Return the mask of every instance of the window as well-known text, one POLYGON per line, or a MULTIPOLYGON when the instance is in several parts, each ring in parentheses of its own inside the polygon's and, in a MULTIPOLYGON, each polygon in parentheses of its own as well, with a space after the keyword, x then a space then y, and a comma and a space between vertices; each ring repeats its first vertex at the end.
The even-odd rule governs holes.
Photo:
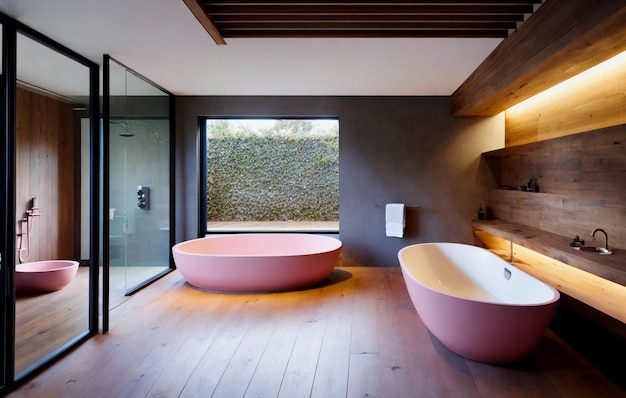
POLYGON ((339 153, 338 120, 330 119, 207 119, 205 127, 206 141, 206 210, 207 232, 271 231, 276 230, 338 232, 339 208, 339 153))

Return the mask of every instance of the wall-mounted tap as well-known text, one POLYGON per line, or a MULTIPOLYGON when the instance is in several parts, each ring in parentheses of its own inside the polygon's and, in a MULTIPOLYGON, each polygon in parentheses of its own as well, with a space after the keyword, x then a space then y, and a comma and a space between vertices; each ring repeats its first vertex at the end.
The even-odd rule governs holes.
POLYGON ((608 236, 606 232, 602 229, 598 228, 593 231, 591 235, 594 239, 595 241, 595 236, 596 232, 602 232, 605 236, 605 248, 608 252, 608 236))

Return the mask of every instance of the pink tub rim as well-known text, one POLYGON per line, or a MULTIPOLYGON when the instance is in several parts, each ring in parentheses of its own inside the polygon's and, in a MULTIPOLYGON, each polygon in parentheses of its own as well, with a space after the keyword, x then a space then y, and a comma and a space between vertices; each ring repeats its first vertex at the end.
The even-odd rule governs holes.
POLYGON ((337 263, 342 247, 341 240, 324 235, 300 233, 242 233, 236 234, 203 237, 178 243, 171 249, 177 269, 191 286, 204 290, 220 292, 243 293, 255 293, 294 290, 317 285, 329 277, 337 263))
POLYGON ((492 257, 492 261, 500 261, 502 266, 516 273, 523 274, 542 286, 546 290, 546 294, 551 294, 550 298, 541 301, 517 303, 511 302, 504 302, 496 300, 469 298, 460 295, 447 292, 424 283, 420 280, 410 271, 405 274, 414 282, 427 289, 439 294, 445 295, 454 298, 463 299, 488 304, 514 306, 540 306, 555 303, 560 299, 560 292, 555 288, 507 262, 489 250, 476 246, 461 243, 443 242, 433 242, 431 243, 420 243, 407 246, 403 248, 398 252, 401 268, 406 269, 406 265, 402 263, 402 253, 409 250, 413 247, 422 246, 453 247, 465 247, 474 248, 482 252, 485 256, 492 257))
POLYGON ((79 265, 79 261, 69 260, 43 260, 18 264, 15 267, 15 289, 18 294, 27 294, 48 293, 61 290, 72 282, 76 275, 79 265))
POLYGON ((223 257, 293 257, 318 254, 334 251, 341 248, 342 244, 340 240, 326 235, 302 233, 237 233, 203 237, 185 241, 175 244, 172 249, 174 251, 183 252, 191 256, 205 256, 209 254, 199 250, 195 251, 184 250, 201 242, 217 242, 221 240, 238 241, 245 242, 252 238, 258 238, 263 240, 267 240, 279 238, 291 238, 311 240, 316 240, 325 246, 313 252, 310 247, 305 248, 294 246, 289 247, 290 252, 281 251, 271 252, 267 250, 275 249, 267 246, 250 248, 246 249, 251 251, 247 253, 234 251, 233 247, 220 247, 221 252, 212 252, 211 255, 223 257))

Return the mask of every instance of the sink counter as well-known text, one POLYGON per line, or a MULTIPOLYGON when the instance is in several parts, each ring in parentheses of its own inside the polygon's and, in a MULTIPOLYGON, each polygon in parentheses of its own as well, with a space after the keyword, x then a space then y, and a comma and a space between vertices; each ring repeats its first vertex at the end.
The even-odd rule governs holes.
MULTIPOLYGON (((609 238, 609 247, 614 253, 610 255, 602 255, 597 253, 580 251, 569 246, 574 236, 568 238, 521 224, 498 219, 490 220, 472 220, 472 226, 475 230, 484 231, 507 240, 511 240, 516 244, 556 260, 560 262, 621 285, 626 287, 626 250, 615 249, 611 247, 609 238)), ((593 245, 604 246, 604 235, 597 239, 593 245)), ((587 245, 591 245, 593 241, 590 235, 589 237, 580 237, 585 240, 587 245)))

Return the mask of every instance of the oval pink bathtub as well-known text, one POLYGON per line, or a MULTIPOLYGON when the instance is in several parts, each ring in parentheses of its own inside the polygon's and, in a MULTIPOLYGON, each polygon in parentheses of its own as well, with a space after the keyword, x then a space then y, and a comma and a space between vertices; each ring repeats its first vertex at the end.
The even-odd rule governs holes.
POLYGON ((174 260, 177 268, 189 284, 196 287, 209 290, 241 292, 261 292, 290 290, 318 284, 331 274, 337 262, 342 246, 339 240, 327 236, 308 234, 271 233, 267 234, 236 234, 201 238, 178 243, 172 249, 174 260))
POLYGON ((560 294, 552 287, 514 267, 489 251, 475 246, 453 243, 428 243, 409 246, 402 249, 398 255, 407 290, 420 317, 432 334, 448 348, 459 355, 478 361, 492 363, 508 363, 520 360, 527 356, 534 350, 544 334, 553 316, 560 294))
POLYGON ((25 263, 16 265, 15 274, 15 284, 17 293, 45 293, 59 290, 67 286, 74 278, 77 272, 79 264, 77 261, 65 260, 48 260, 46 261, 41 261, 25 263))

